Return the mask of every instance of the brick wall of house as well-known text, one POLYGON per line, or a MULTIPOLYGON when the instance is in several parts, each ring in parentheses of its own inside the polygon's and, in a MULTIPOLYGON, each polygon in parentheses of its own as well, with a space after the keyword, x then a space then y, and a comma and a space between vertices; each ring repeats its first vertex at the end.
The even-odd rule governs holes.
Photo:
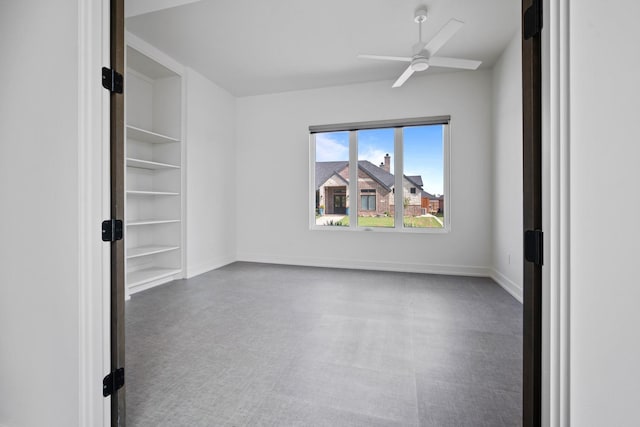
POLYGON ((339 173, 339 175, 347 181, 349 180, 349 175, 348 162, 346 167, 342 170, 339 173))
POLYGON ((390 213, 390 207, 389 198, 391 192, 387 190, 362 170, 358 169, 358 215, 363 216, 370 216, 383 215, 386 213, 390 213), (376 211, 362 211, 362 203, 361 195, 372 195, 376 196, 376 211), (375 193, 362 193, 362 189, 371 189, 375 190, 375 193))
MULTIPOLYGON (((395 195, 393 191, 389 191, 358 167, 358 191, 356 199, 357 201, 358 215, 365 216, 374 216, 389 215, 393 216, 395 211, 395 195), (371 211, 362 211, 362 195, 376 195, 376 209, 371 211), (362 192, 362 190, 375 190, 375 193, 369 192, 362 192)), ((402 201, 404 206, 406 198, 408 202, 404 209, 404 214, 408 216, 419 216, 423 214, 423 208, 430 206, 426 209, 429 213, 443 209, 443 201, 436 199, 430 200, 427 198, 423 199, 421 189, 413 183, 406 179, 403 179, 403 194, 402 201), (415 192, 411 194, 411 188, 415 188, 415 192)), ((346 202, 347 208, 353 204, 353 198, 349 196, 349 189, 344 181, 334 176, 325 182, 319 189, 320 199, 320 204, 325 206, 325 213, 334 213, 334 193, 337 189, 346 190, 346 202)), ((347 166, 337 173, 348 182, 349 174, 349 169, 347 166)))

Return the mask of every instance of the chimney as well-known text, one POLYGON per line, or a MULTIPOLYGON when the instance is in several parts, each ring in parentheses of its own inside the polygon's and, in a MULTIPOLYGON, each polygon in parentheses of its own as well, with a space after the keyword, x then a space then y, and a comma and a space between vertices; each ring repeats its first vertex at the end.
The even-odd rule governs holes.
POLYGON ((384 158, 384 165, 381 165, 382 169, 390 173, 390 155, 387 153, 384 158))

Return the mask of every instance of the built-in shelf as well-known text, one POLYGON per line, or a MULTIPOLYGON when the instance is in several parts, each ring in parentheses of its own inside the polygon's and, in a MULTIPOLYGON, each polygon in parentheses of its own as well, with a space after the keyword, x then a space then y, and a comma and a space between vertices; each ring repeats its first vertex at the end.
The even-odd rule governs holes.
POLYGON ((151 170, 174 169, 180 169, 180 166, 163 163, 150 161, 140 159, 130 158, 126 158, 126 166, 132 167, 151 170))
POLYGON ((130 287, 134 287, 148 282, 161 279, 175 274, 180 273, 181 270, 177 269, 160 268, 154 267, 140 270, 133 271, 127 273, 127 282, 130 287))
POLYGON ((142 196, 177 196, 181 193, 176 192, 172 192, 150 191, 132 190, 128 190, 125 192, 129 195, 142 196))
POLYGON ((183 276, 184 248, 184 157, 182 112, 184 113, 182 67, 145 42, 127 33, 125 88, 126 135, 124 156, 126 161, 124 218, 132 218, 125 221, 128 247, 125 252, 126 258, 126 291, 129 295, 183 276))
POLYGON ((127 125, 127 138, 132 139, 138 141, 157 144, 170 143, 174 143, 179 142, 179 139, 157 133, 130 125, 127 125))
POLYGON ((147 245, 149 246, 144 246, 131 248, 127 249, 127 259, 153 255, 171 251, 179 249, 179 246, 147 245))
POLYGON ((159 224, 176 223, 180 222, 180 219, 141 219, 139 220, 130 220, 126 222, 127 227, 128 226, 137 226, 150 225, 159 224))

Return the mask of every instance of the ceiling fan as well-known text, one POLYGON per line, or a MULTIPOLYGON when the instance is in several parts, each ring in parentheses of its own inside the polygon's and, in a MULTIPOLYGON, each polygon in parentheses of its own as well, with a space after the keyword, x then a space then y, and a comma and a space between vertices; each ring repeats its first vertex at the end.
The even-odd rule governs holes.
POLYGON ((407 68, 393 84, 393 88, 400 87, 414 72, 423 71, 431 67, 439 67, 472 70, 476 70, 481 65, 481 61, 446 57, 433 56, 445 43, 451 39, 464 24, 464 23, 456 19, 452 19, 440 29, 440 31, 427 43, 422 42, 422 23, 426 21, 427 16, 427 12, 426 8, 422 7, 417 9, 414 16, 414 21, 419 25, 419 40, 413 47, 414 56, 410 57, 386 56, 364 54, 358 55, 358 58, 367 59, 408 62, 410 63, 407 68))

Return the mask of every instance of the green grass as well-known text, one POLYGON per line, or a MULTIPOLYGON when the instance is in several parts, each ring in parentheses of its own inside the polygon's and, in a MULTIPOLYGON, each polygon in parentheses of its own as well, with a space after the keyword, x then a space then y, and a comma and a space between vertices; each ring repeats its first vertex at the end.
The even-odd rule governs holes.
MULTIPOLYGON (((427 217, 414 217, 406 216, 403 221, 405 227, 416 228, 443 228, 435 218, 427 217)), ((394 217, 358 217, 358 226, 363 227, 394 227, 394 217)), ((349 217, 346 216, 335 225, 350 226, 349 217)))
POLYGON ((404 227, 423 228, 442 228, 442 226, 435 218, 429 217, 404 217, 404 227))
MULTIPOLYGON (((405 228, 442 228, 442 226, 435 218, 429 217, 417 217, 405 216, 403 222, 405 228)), ((381 216, 383 217, 358 217, 358 227, 369 227, 394 228, 394 217, 381 216)), ((326 226, 349 226, 350 223, 348 215, 339 220, 339 221, 327 223, 326 226)))
POLYGON ((358 226, 363 227, 394 227, 394 217, 358 217, 358 226))

